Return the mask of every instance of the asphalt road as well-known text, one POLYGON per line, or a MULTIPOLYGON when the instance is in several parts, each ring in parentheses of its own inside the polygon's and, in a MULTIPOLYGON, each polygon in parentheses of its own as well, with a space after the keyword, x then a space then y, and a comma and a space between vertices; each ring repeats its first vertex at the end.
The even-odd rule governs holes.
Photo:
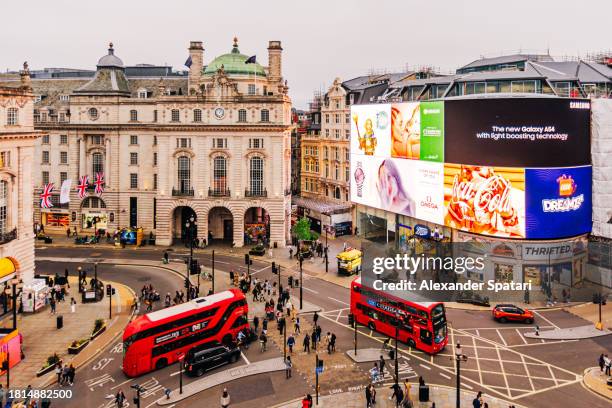
MULTIPOLYGON (((460 342, 469 361, 462 365, 462 388, 474 392, 481 390, 487 395, 504 398, 529 407, 571 406, 576 407, 600 406, 603 400, 582 387, 579 377, 585 368, 595 365, 598 354, 612 350, 612 336, 591 340, 555 342, 528 339, 523 336, 525 331, 533 331, 533 327, 520 324, 500 324, 492 321, 489 312, 447 310, 450 325, 449 344, 443 352, 433 357, 410 349, 400 343, 398 364, 401 379, 407 378, 416 381, 420 375, 428 382, 452 386, 456 383, 454 363, 452 359, 454 344, 460 342)), ((162 395, 165 387, 173 389, 178 386, 177 367, 171 366, 134 380, 128 380, 120 370, 121 346, 118 340, 86 367, 77 371, 77 383, 74 388, 76 399, 65 407, 87 406, 98 407, 114 406, 105 397, 122 388, 131 401, 130 384, 139 383, 151 390, 142 399, 142 407, 149 406, 162 395)), ((305 275, 303 295, 305 300, 319 306, 323 310, 319 321, 324 332, 331 331, 337 334, 338 353, 353 348, 353 332, 348 326, 349 289, 305 275)), ((285 380, 283 373, 250 377, 227 384, 235 407, 265 406, 302 396, 312 388, 297 376, 290 380, 285 380)), ((119 281, 139 291, 144 283, 150 283, 162 293, 181 289, 183 283, 181 278, 163 269, 99 265, 99 278, 119 281)), ((37 256, 101 258, 161 259, 161 252, 88 248, 56 248, 38 249, 37 256)), ((535 322, 541 329, 578 326, 587 323, 578 317, 560 310, 538 311, 535 322)), ((242 258, 216 254, 217 282, 227 282, 227 271, 245 271, 242 258)), ((342 378, 342 366, 321 375, 321 390, 323 394, 349 390, 342 378)), ((216 387, 180 403, 176 407, 194 406, 194 402, 217 405, 223 387, 216 387)), ((365 328, 359 328, 358 348, 380 347, 384 337, 365 328)), ((253 346, 236 365, 282 355, 282 350, 273 348, 262 354, 253 346)), ((255 260, 251 270, 259 279, 277 279, 266 261, 255 260)), ((63 271, 64 264, 39 262, 37 271, 48 272, 63 271)), ((298 275, 297 266, 290 271, 283 269, 282 285, 286 285, 286 274, 298 275)), ((180 258, 188 254, 188 250, 178 249, 169 258, 180 258)), ((211 258, 195 253, 202 263, 209 266, 211 258)), ((365 375, 372 363, 358 365, 365 375)), ((352 385, 351 390, 363 386, 366 380, 352 385)), ((390 384, 393 380, 387 375, 385 383, 390 384)), ((193 380, 184 378, 185 384, 193 380)))

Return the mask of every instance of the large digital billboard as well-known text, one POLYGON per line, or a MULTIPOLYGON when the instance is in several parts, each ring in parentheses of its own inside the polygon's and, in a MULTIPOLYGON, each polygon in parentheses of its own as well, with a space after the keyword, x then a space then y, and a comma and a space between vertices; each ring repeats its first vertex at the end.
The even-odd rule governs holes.
POLYGON ((561 98, 487 98, 485 99, 468 99, 448 100, 444 102, 445 130, 445 162, 488 166, 531 167, 540 167, 545 168, 590 165, 590 101, 561 98))
POLYGON ((351 201, 468 232, 497 237, 537 239, 556 239, 588 233, 591 229, 591 177, 589 132, 590 102, 582 100, 539 98, 494 98, 352 106, 351 161, 351 201))
POLYGON ((526 198, 526 233, 529 238, 539 239, 554 238, 573 236, 590 232, 592 227, 592 207, 591 203, 592 191, 592 169, 590 165, 581 167, 546 169, 526 169, 525 176, 527 193, 526 198))

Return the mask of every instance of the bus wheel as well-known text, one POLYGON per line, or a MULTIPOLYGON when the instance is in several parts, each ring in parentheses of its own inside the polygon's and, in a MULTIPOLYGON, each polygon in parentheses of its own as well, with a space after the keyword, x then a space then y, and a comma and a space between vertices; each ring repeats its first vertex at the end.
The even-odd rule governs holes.
POLYGON ((368 324, 368 328, 373 331, 375 331, 375 326, 373 322, 369 322, 368 324))
POLYGON ((416 348, 416 345, 413 339, 408 339, 407 344, 410 348, 416 348))
POLYGON ((156 361, 155 368, 158 370, 163 368, 167 366, 168 363, 167 360, 168 359, 162 358, 156 361))
POLYGON ((231 344, 232 342, 232 338, 231 334, 227 334, 223 337, 222 342, 222 344, 227 346, 231 344))
POLYGON ((204 374, 204 370, 201 368, 199 368, 196 372, 196 376, 199 377, 203 375, 204 374))

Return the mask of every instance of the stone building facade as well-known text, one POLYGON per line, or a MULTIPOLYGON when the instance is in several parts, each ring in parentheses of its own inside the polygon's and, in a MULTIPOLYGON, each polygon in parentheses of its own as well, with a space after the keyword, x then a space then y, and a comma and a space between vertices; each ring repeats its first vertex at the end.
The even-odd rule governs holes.
POLYGON ((212 60, 207 65, 202 42, 192 41, 189 48, 189 72, 184 75, 146 75, 147 67, 125 67, 112 46, 98 62, 96 71, 91 78, 57 78, 33 80, 34 92, 39 100, 34 113, 37 128, 49 132, 36 145, 34 179, 36 204, 42 187, 49 182, 55 183, 54 207, 47 210, 35 204, 35 220, 47 227, 65 231, 68 227, 91 235, 96 228, 112 231, 128 227, 142 227, 146 236, 153 232, 157 244, 166 245, 187 236, 186 221, 196 219, 198 237, 226 241, 237 246, 262 240, 281 246, 285 245, 290 229, 290 159, 291 103, 286 82, 282 76, 282 50, 280 41, 269 41, 267 68, 240 53, 236 38, 231 51, 212 60), (79 198, 76 187, 81 176, 87 175, 91 185, 97 173, 104 173, 105 191, 98 197, 91 187, 86 198, 79 198), (72 181, 70 204, 59 204, 59 186, 68 178, 72 181))
POLYGON ((33 118, 34 97, 32 91, 27 64, 24 64, 24 69, 21 73, 20 81, 12 87, 0 87, 0 284, 1 296, 4 297, 4 288, 15 276, 27 284, 34 278, 34 242, 32 202, 33 188, 32 177, 36 164, 34 158, 34 146, 41 133, 34 129, 33 118))

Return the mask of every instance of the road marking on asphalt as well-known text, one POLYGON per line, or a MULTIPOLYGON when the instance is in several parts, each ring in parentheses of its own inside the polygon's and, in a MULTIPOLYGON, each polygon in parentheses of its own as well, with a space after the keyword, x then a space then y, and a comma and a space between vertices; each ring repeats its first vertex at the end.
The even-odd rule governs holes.
POLYGON ((250 362, 246 357, 243 352, 241 352, 241 356, 248 366, 249 364, 250 366, 250 362))
POLYGON ((529 344, 522 334, 522 332, 518 329, 516 329, 516 331, 521 339, 522 339, 525 344, 529 344))
POLYGON ((478 353, 478 349, 476 346, 476 338, 474 337, 472 337, 472 342, 474 347, 474 351, 476 359, 477 366, 479 378, 479 382, 482 383, 483 383, 482 373, 481 370, 479 358, 478 353))
POLYGON ((342 314, 342 310, 341 309, 338 313, 338 314, 335 321, 338 322, 342 314))
MULTIPOLYGON (((511 399, 512 398, 510 394, 509 388, 509 384, 508 379, 505 372, 504 365, 503 363, 500 363, 501 372, 503 376, 507 392, 506 395, 507 396, 511 399)), ((496 352, 499 360, 501 361, 502 360, 501 355, 499 348, 496 348, 496 352)))
POLYGON ((443 373, 439 373, 439 375, 447 379, 447 380, 451 380, 451 377, 443 373))
POLYGON ((109 389, 112 390, 121 386, 132 381, 132 379, 129 379, 109 389))
POLYGON ((534 311, 534 315, 535 314, 557 329, 559 329, 559 326, 558 326, 551 321, 547 318, 542 315, 543 314, 536 311, 534 311))
POLYGON ((175 372, 174 372, 169 375, 170 377, 175 376, 180 374, 180 370, 175 372))
POLYGON ((539 343, 532 343, 509 346, 509 348, 514 348, 532 346, 539 346, 544 344, 547 345, 560 343, 575 342, 579 341, 578 339, 564 340, 550 341, 546 341, 543 339, 539 339, 542 341, 539 343))
POLYGON ((526 363, 524 356, 521 354, 520 356, 526 372, 530 383, 531 388, 530 392, 531 391, 537 388, 534 385, 528 365, 526 363))
POLYGON ((339 303, 343 304, 347 306, 350 306, 350 304, 343 301, 341 301, 337 299, 330 297, 328 298, 332 300, 333 300, 339 303))
POLYGON ((477 336, 480 336, 480 333, 478 329, 476 329, 476 332, 475 330, 477 336))
POLYGON ((420 364, 418 365, 428 370, 431 370, 431 367, 427 366, 423 364, 420 364))
POLYGON ((305 287, 302 288, 305 290, 311 292, 315 294, 316 294, 320 293, 312 289, 305 287))
MULTIPOLYGON (((501 340, 504 345, 504 346, 508 346, 508 345, 500 331, 497 329, 496 328, 496 333, 497 333, 501 340)), ((477 335, 479 336, 478 332, 477 330, 477 335)))
POLYGON ((462 387, 464 387, 468 389, 472 390, 475 389, 471 386, 467 384, 463 383, 461 383, 462 387))

